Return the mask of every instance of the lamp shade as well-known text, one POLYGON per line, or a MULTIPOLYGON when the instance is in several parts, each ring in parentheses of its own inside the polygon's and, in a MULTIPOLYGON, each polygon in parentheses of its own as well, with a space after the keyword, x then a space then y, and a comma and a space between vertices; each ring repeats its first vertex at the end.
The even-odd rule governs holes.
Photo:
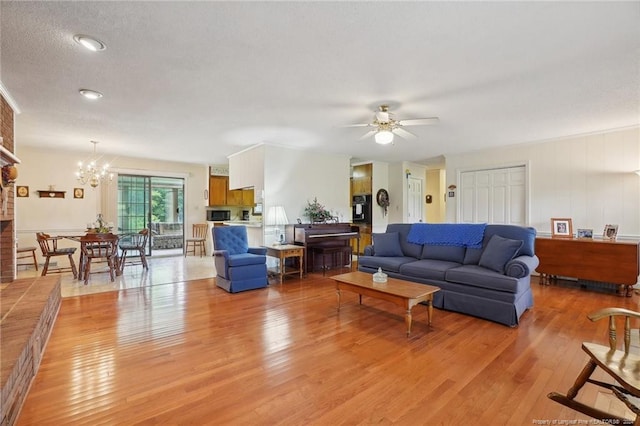
POLYGON ((269 208, 266 219, 266 225, 273 226, 280 226, 288 224, 288 219, 285 210, 283 206, 273 206, 269 208))
POLYGON ((394 138, 394 136, 392 132, 388 130, 379 130, 374 136, 375 141, 379 144, 388 144, 392 142, 394 138))

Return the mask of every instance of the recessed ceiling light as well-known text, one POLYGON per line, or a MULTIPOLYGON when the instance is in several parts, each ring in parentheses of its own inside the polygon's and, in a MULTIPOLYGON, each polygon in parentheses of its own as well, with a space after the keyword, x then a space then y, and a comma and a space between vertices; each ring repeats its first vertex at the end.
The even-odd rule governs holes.
POLYGON ((93 90, 85 89, 80 89, 79 91, 81 95, 82 95, 88 99, 95 100, 100 98, 104 95, 101 93, 93 90))
POLYGON ((73 37, 76 42, 84 47, 89 50, 94 51, 100 51, 106 49, 106 45, 99 40, 90 36, 84 35, 76 35, 73 37))

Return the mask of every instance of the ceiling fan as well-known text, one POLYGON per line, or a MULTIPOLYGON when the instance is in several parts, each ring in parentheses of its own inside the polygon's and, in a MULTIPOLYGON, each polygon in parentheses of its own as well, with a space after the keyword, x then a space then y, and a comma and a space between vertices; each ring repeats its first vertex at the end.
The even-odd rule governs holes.
POLYGON ((380 105, 375 115, 373 122, 369 123, 348 125, 343 127, 374 127, 359 139, 365 139, 373 135, 377 144, 388 144, 393 143, 394 134, 406 139, 415 139, 416 136, 403 128, 404 126, 427 125, 434 124, 439 121, 439 117, 433 117, 402 120, 396 120, 391 112, 390 114, 388 105, 380 105))

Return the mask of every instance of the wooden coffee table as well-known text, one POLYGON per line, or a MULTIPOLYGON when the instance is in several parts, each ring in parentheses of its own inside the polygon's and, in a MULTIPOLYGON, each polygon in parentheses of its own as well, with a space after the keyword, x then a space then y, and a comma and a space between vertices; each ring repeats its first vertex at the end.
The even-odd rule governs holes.
POLYGON ((441 289, 439 287, 411 282, 399 279, 389 278, 386 283, 374 283, 372 274, 357 271, 333 276, 331 278, 336 281, 336 288, 338 303, 338 311, 340 308, 341 294, 341 290, 345 290, 357 293, 359 296, 359 303, 362 304, 362 295, 364 295, 392 302, 406 309, 405 318, 405 322, 407 326, 407 336, 410 335, 412 319, 411 308, 417 304, 422 302, 426 302, 428 310, 428 322, 431 326, 433 307, 433 294, 441 289))

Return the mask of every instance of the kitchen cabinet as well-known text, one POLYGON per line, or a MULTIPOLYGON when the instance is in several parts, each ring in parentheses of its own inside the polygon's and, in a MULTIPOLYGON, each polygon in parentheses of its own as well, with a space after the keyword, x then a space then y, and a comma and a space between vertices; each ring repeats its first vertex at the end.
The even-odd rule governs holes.
POLYGON ((247 190, 242 190, 242 205, 245 206, 253 206, 255 205, 254 196, 254 190, 252 189, 245 189, 247 190))
POLYGON ((228 179, 228 176, 210 176, 209 181, 209 206, 222 206, 227 205, 228 179))
POLYGON ((352 251, 354 254, 363 254, 365 246, 372 244, 372 237, 371 226, 367 225, 361 225, 351 224, 358 226, 360 234, 359 246, 360 252, 358 253, 357 249, 358 247, 358 243, 356 239, 352 239, 351 242, 352 251))
POLYGON ((354 166, 352 175, 351 184, 351 189, 352 195, 366 195, 372 193, 372 164, 368 163, 370 164, 365 164, 354 166))
POLYGON ((227 193, 227 205, 236 206, 242 205, 242 190, 229 190, 227 193))
POLYGON ((229 190, 229 180, 228 176, 214 176, 209 177, 209 206, 254 206, 254 190, 229 190))

